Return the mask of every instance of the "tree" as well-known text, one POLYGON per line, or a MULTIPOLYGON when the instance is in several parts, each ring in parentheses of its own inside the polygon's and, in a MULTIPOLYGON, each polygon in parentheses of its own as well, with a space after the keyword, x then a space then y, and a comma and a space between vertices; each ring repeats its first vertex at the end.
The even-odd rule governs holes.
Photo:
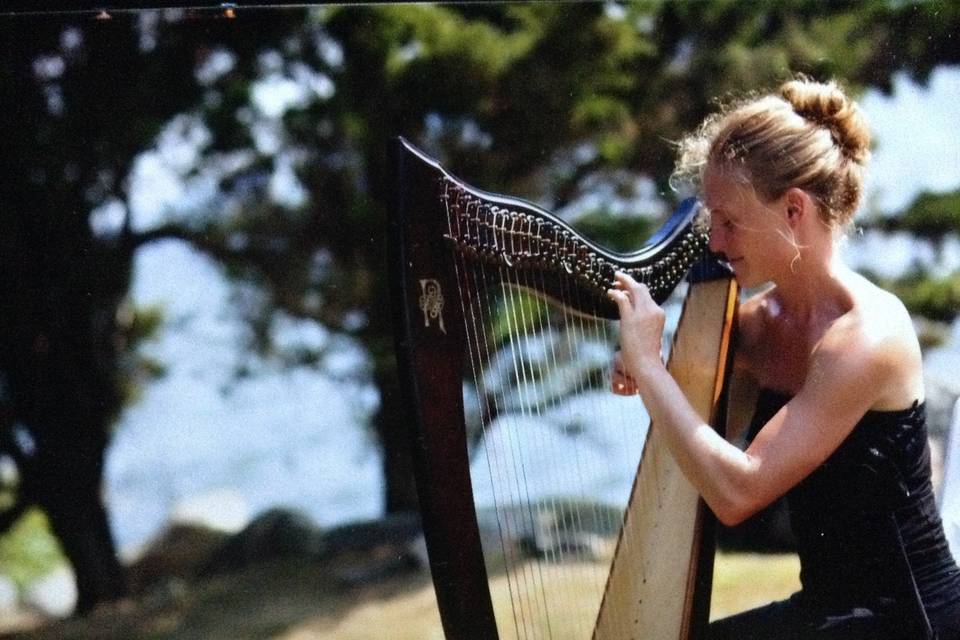
MULTIPOLYGON (((922 79, 936 63, 957 61, 951 39, 960 24, 960 12, 952 4, 766 3, 644 3, 333 7, 310 10, 239 11, 233 20, 220 11, 154 11, 95 19, 92 13, 51 19, 16 16, 3 19, 2 95, 5 141, 0 217, 0 357, 3 446, 20 467, 19 503, 0 524, 8 525, 26 503, 43 507, 77 574, 81 611, 125 591, 99 494, 103 455, 133 362, 124 343, 137 333, 137 315, 125 307, 132 257, 139 247, 162 238, 180 238, 221 261, 233 276, 262 286, 270 303, 251 318, 258 349, 271 350, 265 326, 277 308, 359 337, 371 352, 382 401, 374 426, 383 451, 387 511, 416 508, 392 351, 383 227, 392 189, 386 146, 392 136, 404 134, 444 160, 457 174, 485 188, 527 197, 570 216, 587 216, 599 234, 618 228, 606 205, 585 210, 580 198, 600 183, 633 198, 637 176, 649 176, 662 209, 674 199, 667 187, 673 158, 668 144, 701 120, 715 96, 773 84, 795 71, 845 78, 859 86, 888 86, 890 75, 903 69, 922 79), (215 175, 218 188, 192 216, 140 230, 129 220, 129 176, 135 159, 174 118, 186 118, 208 134, 186 175, 215 175), (101 224, 102 206, 114 202, 125 215, 116 225, 101 224), (289 91, 287 100, 265 107, 257 92, 289 91), (285 199, 272 187, 280 175, 292 186, 285 199)), ((310 365, 318 355, 304 352, 297 362, 310 365)))
MULTIPOLYGON (((942 250, 948 237, 960 235, 960 190, 940 194, 922 192, 902 211, 895 217, 877 217, 867 222, 866 227, 886 233, 908 233, 915 238, 930 241, 936 250, 942 250)), ((945 323, 952 323, 960 311, 960 271, 955 270, 951 273, 934 275, 919 265, 915 265, 911 270, 895 279, 881 277, 876 274, 866 274, 885 288, 894 292, 904 303, 909 311, 928 320, 945 323)), ((922 343, 933 345, 943 340, 936 330, 932 335, 929 331, 921 334, 922 343)))
MULTIPOLYGON (((187 12, 176 33, 153 46, 143 46, 149 30, 129 15, 94 21, 91 15, 60 20, 22 16, 6 17, 0 23, 2 34, 2 104, 5 148, 0 196, 0 295, 4 310, 0 319, 0 359, 3 450, 18 465, 17 503, 5 512, 0 524, 6 530, 31 503, 42 507, 77 575, 79 612, 124 594, 125 587, 100 496, 104 454, 113 420, 122 406, 127 361, 122 342, 135 334, 137 322, 122 306, 129 285, 131 254, 141 241, 126 223, 108 238, 95 236, 90 217, 96 206, 124 194, 124 180, 132 161, 169 117, 196 104, 197 91, 192 74, 183 74, 209 42, 239 35, 216 22, 192 23, 187 12)), ((238 50, 259 45, 239 37, 232 45, 238 50)), ((278 33, 263 29, 264 39, 275 39, 278 33)), ((286 30, 282 19, 270 23, 280 31, 286 30)))

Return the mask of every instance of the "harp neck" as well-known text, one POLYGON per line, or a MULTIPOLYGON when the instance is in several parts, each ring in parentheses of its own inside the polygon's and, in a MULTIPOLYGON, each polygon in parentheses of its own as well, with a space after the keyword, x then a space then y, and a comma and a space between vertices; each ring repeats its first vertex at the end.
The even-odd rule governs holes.
POLYGON ((450 247, 467 261, 480 263, 492 267, 488 272, 507 279, 512 274, 536 275, 542 283, 543 293, 578 307, 580 311, 607 318, 617 318, 617 307, 607 297, 606 292, 613 283, 615 272, 622 271, 648 286, 655 301, 662 303, 693 266, 701 262, 707 254, 708 235, 699 218, 699 203, 693 198, 685 200, 651 239, 635 252, 624 254, 609 251, 586 238, 556 216, 530 202, 489 193, 472 187, 455 177, 401 138, 399 143, 411 163, 421 164, 420 171, 432 175, 433 189, 444 213, 446 230, 443 237, 450 247))

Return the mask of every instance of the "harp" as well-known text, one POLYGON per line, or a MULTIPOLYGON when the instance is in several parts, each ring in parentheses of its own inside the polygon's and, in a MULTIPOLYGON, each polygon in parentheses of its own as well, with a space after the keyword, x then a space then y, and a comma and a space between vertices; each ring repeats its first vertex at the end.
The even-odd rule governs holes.
POLYGON ((708 256, 706 233, 695 224, 697 202, 685 201, 645 247, 629 255, 609 252, 585 239, 554 215, 528 202, 473 189, 403 139, 393 146, 398 182, 391 226, 398 362, 411 424, 415 471, 430 565, 446 638, 593 638, 614 640, 700 637, 707 624, 713 557, 711 518, 646 419, 640 399, 614 397, 604 379, 616 344, 617 307, 605 297, 616 269, 643 281, 661 304, 688 274, 682 313, 673 339, 668 366, 701 416, 715 425, 720 414, 737 290, 730 274, 708 256))

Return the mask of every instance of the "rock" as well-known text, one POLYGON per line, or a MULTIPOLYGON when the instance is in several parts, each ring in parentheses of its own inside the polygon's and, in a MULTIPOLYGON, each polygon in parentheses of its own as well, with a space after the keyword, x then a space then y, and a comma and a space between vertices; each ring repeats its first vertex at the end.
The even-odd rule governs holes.
POLYGON ((324 537, 324 561, 332 568, 337 579, 345 586, 351 587, 370 583, 400 574, 421 570, 427 566, 427 555, 421 527, 419 514, 412 512, 385 515, 381 519, 348 524, 329 531, 324 537))
POLYGON ((198 525, 213 530, 235 533, 244 528, 250 521, 251 516, 249 508, 243 496, 235 491, 227 489, 218 489, 186 498, 177 503, 172 509, 169 518, 170 524, 198 525))
POLYGON ((923 361, 925 381, 928 428, 933 436, 945 437, 955 403, 960 395, 960 322, 960 318, 953 323, 948 341, 940 346, 926 351, 923 361))
POLYGON ((189 588, 187 582, 178 578, 168 578, 151 585, 140 602, 149 610, 158 610, 173 607, 184 606, 188 600, 189 588))
POLYGON ((24 595, 24 604, 31 608, 35 609, 47 616, 61 618, 69 616, 74 610, 77 600, 77 593, 74 575, 71 568, 64 566, 39 579, 28 586, 24 595))
POLYGON ((413 539, 408 548, 410 554, 420 568, 425 568, 429 566, 429 555, 425 539, 422 533, 413 539))
POLYGON ((940 513, 949 544, 954 557, 960 561, 960 399, 954 406, 949 436, 947 441, 944 465, 944 478, 940 503, 940 513))
POLYGON ((523 541, 523 545, 529 552, 538 557, 557 558, 569 557, 579 559, 598 560, 611 552, 611 536, 604 536, 583 526, 577 519, 566 516, 562 509, 555 508, 547 509, 542 508, 530 515, 532 529, 530 538, 523 541))
POLYGON ((298 511, 278 508, 269 510, 257 517, 244 529, 232 537, 218 550, 205 568, 205 571, 212 572, 237 569, 254 562, 292 556, 305 557, 320 557, 324 548, 324 541, 322 531, 309 517, 298 511))
POLYGON ((132 592, 139 593, 158 584, 171 580, 189 581, 199 576, 204 567, 210 563, 211 559, 229 539, 229 534, 202 526, 179 524, 174 524, 149 544, 145 551, 130 566, 128 572, 129 585, 132 592))
POLYGON ((402 553, 394 557, 379 558, 363 563, 340 568, 335 572, 335 576, 342 586, 351 587, 367 585, 380 580, 384 580, 402 574, 418 570, 422 568, 415 556, 410 554, 402 553))
POLYGON ((928 373, 925 377, 925 399, 928 430, 931 436, 944 439, 949 427, 954 404, 958 398, 958 394, 948 385, 942 383, 940 379, 928 373))
POLYGON ((381 546, 386 545, 406 548, 413 544, 422 534, 419 514, 414 512, 389 514, 379 519, 347 524, 329 530, 324 537, 325 553, 327 557, 353 552, 364 553, 381 546))

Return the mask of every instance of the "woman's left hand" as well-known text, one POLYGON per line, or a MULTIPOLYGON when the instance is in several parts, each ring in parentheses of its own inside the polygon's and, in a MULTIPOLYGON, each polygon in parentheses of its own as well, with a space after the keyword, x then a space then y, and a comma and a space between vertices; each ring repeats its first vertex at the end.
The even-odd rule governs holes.
POLYGON ((665 311, 653 301, 645 284, 639 283, 626 273, 616 272, 613 289, 608 290, 608 295, 618 306, 620 314, 620 332, 621 354, 624 372, 636 381, 642 380, 643 371, 654 365, 662 365, 661 351, 665 318, 665 311))

